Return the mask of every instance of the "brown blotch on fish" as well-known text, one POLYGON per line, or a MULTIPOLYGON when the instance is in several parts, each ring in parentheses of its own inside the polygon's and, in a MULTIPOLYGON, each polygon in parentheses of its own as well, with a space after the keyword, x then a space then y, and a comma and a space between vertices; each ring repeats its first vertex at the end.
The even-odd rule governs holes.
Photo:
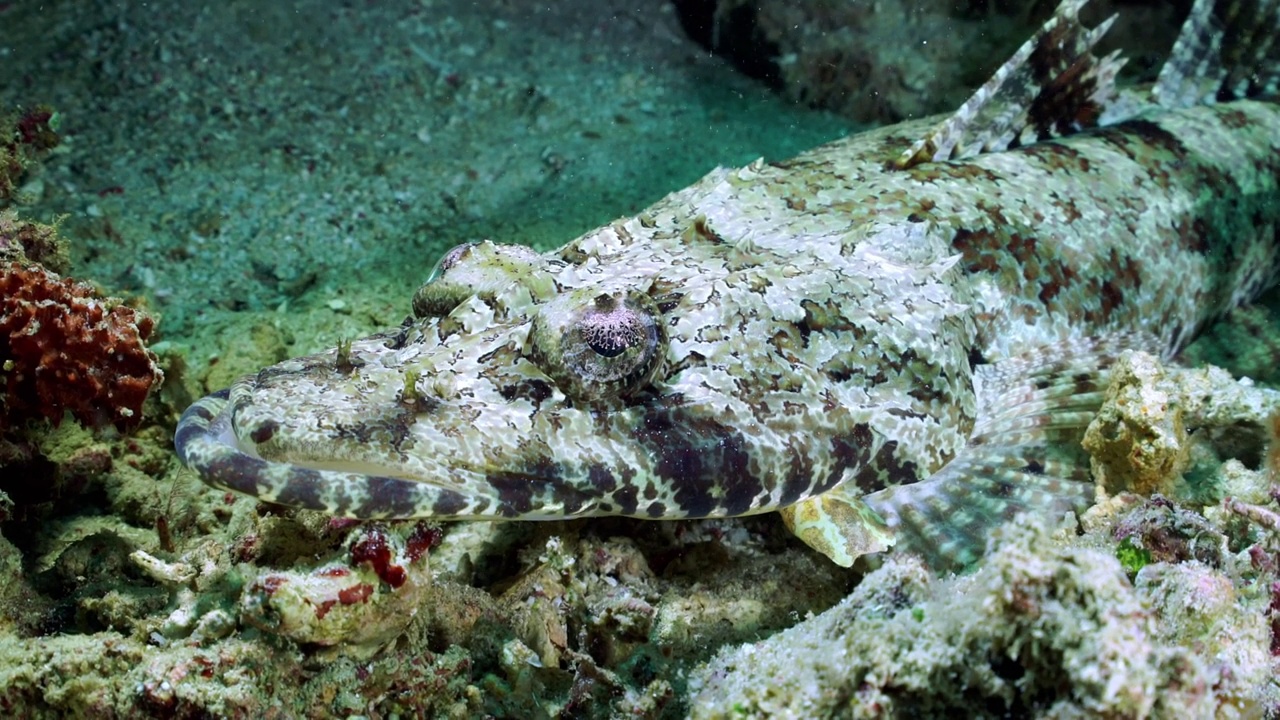
POLYGON ((947 181, 982 182, 994 184, 1004 179, 1001 175, 976 163, 960 161, 943 163, 928 163, 914 167, 907 171, 913 179, 923 183, 934 184, 947 181))
POLYGON ((256 444, 260 445, 269 442, 280 427, 278 422, 274 420, 266 420, 255 427, 250 433, 250 440, 256 444))
POLYGON ((873 479, 862 472, 871 456, 870 451, 874 438, 869 426, 860 423, 854 426, 850 432, 832 437, 830 441, 830 452, 834 463, 826 479, 816 491, 820 492, 833 487, 840 482, 846 469, 853 469, 857 486, 865 492, 872 492, 883 489, 875 484, 864 485, 863 483, 873 479))
POLYGON ((1057 308, 1056 300, 1063 291, 1076 283, 1078 279, 1078 274, 1075 268, 1059 259, 1055 259, 1041 265, 1042 277, 1047 275, 1047 280, 1043 281, 1037 296, 1043 305, 1052 311, 1057 308))
POLYGON ((787 471, 779 492, 779 502, 785 505, 793 504, 803 498, 808 491, 815 485, 815 481, 813 461, 803 443, 788 439, 786 453, 788 458, 787 471))
POLYGON ((368 444, 374 442, 388 444, 401 454, 413 448, 411 427, 417 422, 418 409, 397 403, 372 414, 368 419, 353 423, 334 423, 334 429, 336 437, 355 441, 362 444, 368 444))
POLYGON ((726 241, 720 235, 711 228, 706 217, 702 214, 693 219, 692 223, 682 236, 685 242, 691 242, 697 240, 708 242, 714 244, 722 244, 726 241))
POLYGON ((550 384, 537 378, 527 378, 513 384, 502 385, 499 389, 499 393, 505 400, 510 401, 520 398, 529 400, 535 407, 535 411, 540 407, 542 403, 554 394, 554 390, 550 384))
POLYGON ((1049 201, 1052 205, 1061 211, 1065 224, 1071 224, 1083 218, 1083 214, 1079 210, 1076 201, 1071 198, 1062 198, 1055 192, 1050 194, 1049 201))
POLYGON ((651 457, 655 458, 654 474, 674 489, 674 500, 684 514, 690 517, 706 517, 719 509, 722 513, 740 514, 749 509, 750 501, 764 484, 764 479, 750 475, 747 443, 739 431, 716 420, 682 408, 654 408, 646 412, 641 427, 634 432, 635 439, 646 448, 651 457))
POLYGON ((486 474, 486 482, 495 490, 500 514, 507 517, 517 517, 528 514, 547 501, 561 504, 566 514, 572 514, 581 508, 585 501, 583 494, 571 488, 571 483, 566 482, 561 469, 555 462, 545 458, 536 458, 519 471, 499 471, 486 474))
POLYGON ((616 478, 608 467, 598 463, 594 463, 588 469, 588 480, 592 488, 597 492, 603 495, 614 492, 618 487, 616 478))
POLYGON ((969 229, 962 228, 957 230, 952 241, 952 247, 961 252, 961 261, 965 270, 972 273, 984 272, 993 273, 999 270, 1004 257, 1002 240, 988 228, 969 229))
POLYGON ((1089 159, 1078 150, 1065 143, 1051 141, 1019 148, 1018 153, 1033 158, 1044 168, 1052 172, 1084 173, 1089 174, 1092 166, 1089 159))
POLYGON ((617 505, 621 514, 629 516, 634 516, 638 507, 638 488, 633 484, 626 483, 610 497, 617 505))
POLYGON ((1147 120, 1131 120, 1115 126, 1110 126, 1099 131, 1096 136, 1120 151, 1146 170, 1148 178, 1162 190, 1174 189, 1173 175, 1179 172, 1188 159, 1188 149, 1177 137, 1154 122, 1147 120))
POLYGON ((923 476, 915 462, 901 460, 898 455, 899 445, 897 441, 887 441, 882 446, 867 468, 859 476, 857 481, 858 486, 871 485, 880 488, 907 485, 918 482, 923 476), (862 474, 872 476, 867 480, 862 480, 862 474))
POLYGON ((306 469, 291 469, 289 479, 273 501, 286 506, 319 509, 325 507, 318 488, 323 484, 317 471, 306 469))
POLYGON ((1253 119, 1246 113, 1238 109, 1232 108, 1221 108, 1217 110, 1218 119, 1225 127, 1232 130, 1242 130, 1250 128, 1254 123, 1253 119))
POLYGON ((1184 250, 1198 254, 1204 254, 1211 248, 1208 241, 1209 235, 1209 228, 1204 219, 1199 217, 1192 219, 1182 218, 1176 229, 1179 245, 1184 250))

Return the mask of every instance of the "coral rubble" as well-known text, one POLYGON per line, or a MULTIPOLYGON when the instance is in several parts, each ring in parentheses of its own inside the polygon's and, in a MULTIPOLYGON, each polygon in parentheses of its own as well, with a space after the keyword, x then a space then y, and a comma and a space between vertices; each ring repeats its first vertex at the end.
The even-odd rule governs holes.
POLYGON ((0 204, 4 204, 18 192, 20 180, 29 167, 45 153, 58 145, 60 139, 57 133, 58 115, 52 108, 41 105, 32 108, 21 110, 9 117, 0 117, 0 204))
POLYGON ((1236 591, 1225 573, 1199 563, 1147 565, 1133 585, 1114 556, 1031 524, 1014 526, 979 570, 971 576, 939 580, 910 557, 893 557, 832 610, 759 643, 724 650, 694 679, 693 717, 1214 717, 1259 712, 1278 701, 1263 597, 1236 591))
POLYGON ((241 618, 260 629, 285 636, 303 646, 318 650, 340 646, 355 657, 369 657, 400 636, 424 603, 430 580, 426 557, 425 525, 418 528, 404 541, 375 524, 351 535, 347 559, 308 570, 263 570, 251 581, 241 599, 241 618))

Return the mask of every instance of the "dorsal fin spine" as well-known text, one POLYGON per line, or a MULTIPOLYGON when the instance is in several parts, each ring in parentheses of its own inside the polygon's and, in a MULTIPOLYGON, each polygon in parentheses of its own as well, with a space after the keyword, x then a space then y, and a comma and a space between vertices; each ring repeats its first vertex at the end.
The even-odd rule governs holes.
POLYGON ((1115 96, 1115 77, 1123 61, 1114 53, 1100 60, 1092 55, 1092 49, 1112 25, 1114 16, 1090 30, 1079 22, 1079 12, 1088 0, 1064 0, 1040 30, 1014 53, 959 109, 910 147, 893 164, 895 168, 906 169, 922 163, 961 158, 1063 135, 1093 126, 1115 96))

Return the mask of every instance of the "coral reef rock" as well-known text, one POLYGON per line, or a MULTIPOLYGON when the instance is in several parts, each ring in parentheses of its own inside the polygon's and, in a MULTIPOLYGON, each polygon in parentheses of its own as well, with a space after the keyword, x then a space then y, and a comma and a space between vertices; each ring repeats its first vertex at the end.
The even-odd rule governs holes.
POLYGON ((1148 566, 1135 587, 1115 557, 1025 523, 1012 525, 982 568, 970 576, 938 580, 911 556, 893 556, 835 608, 764 641, 724 650, 693 679, 693 717, 1200 717, 1233 716, 1232 710, 1258 710, 1275 701, 1266 620, 1255 599, 1238 598, 1223 575, 1199 564, 1148 566), (1190 608, 1175 607, 1167 598, 1200 596, 1205 587, 1214 594, 1190 608))

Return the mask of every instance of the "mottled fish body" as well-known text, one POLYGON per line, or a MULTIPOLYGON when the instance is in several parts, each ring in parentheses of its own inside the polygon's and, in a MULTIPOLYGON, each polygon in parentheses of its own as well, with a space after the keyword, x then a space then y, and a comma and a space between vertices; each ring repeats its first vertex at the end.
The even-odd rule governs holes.
MULTIPOLYGON (((360 518, 539 519, 609 515, 659 519, 738 516, 780 510, 797 535, 841 564, 896 543, 946 563, 972 560, 990 528, 1020 511, 1061 512, 1087 506, 1094 491, 1076 445, 1101 397, 1111 360, 1130 347, 1171 356, 1220 313, 1251 298, 1276 278, 1280 219, 1280 45, 1252 35, 1226 51, 1213 41, 1215 2, 1198 0, 1156 87, 1118 92, 1113 83, 1119 60, 1089 52, 1106 27, 1087 29, 1076 19, 1083 0, 1070 0, 957 114, 860 133, 783 162, 716 170, 639 214, 597 229, 548 254, 485 241, 452 250, 413 300, 415 317, 396 330, 273 366, 191 406, 174 438, 180 456, 208 483, 286 505, 360 518)), ((1280 29, 1280 1, 1227 4, 1238 22, 1280 29)))

